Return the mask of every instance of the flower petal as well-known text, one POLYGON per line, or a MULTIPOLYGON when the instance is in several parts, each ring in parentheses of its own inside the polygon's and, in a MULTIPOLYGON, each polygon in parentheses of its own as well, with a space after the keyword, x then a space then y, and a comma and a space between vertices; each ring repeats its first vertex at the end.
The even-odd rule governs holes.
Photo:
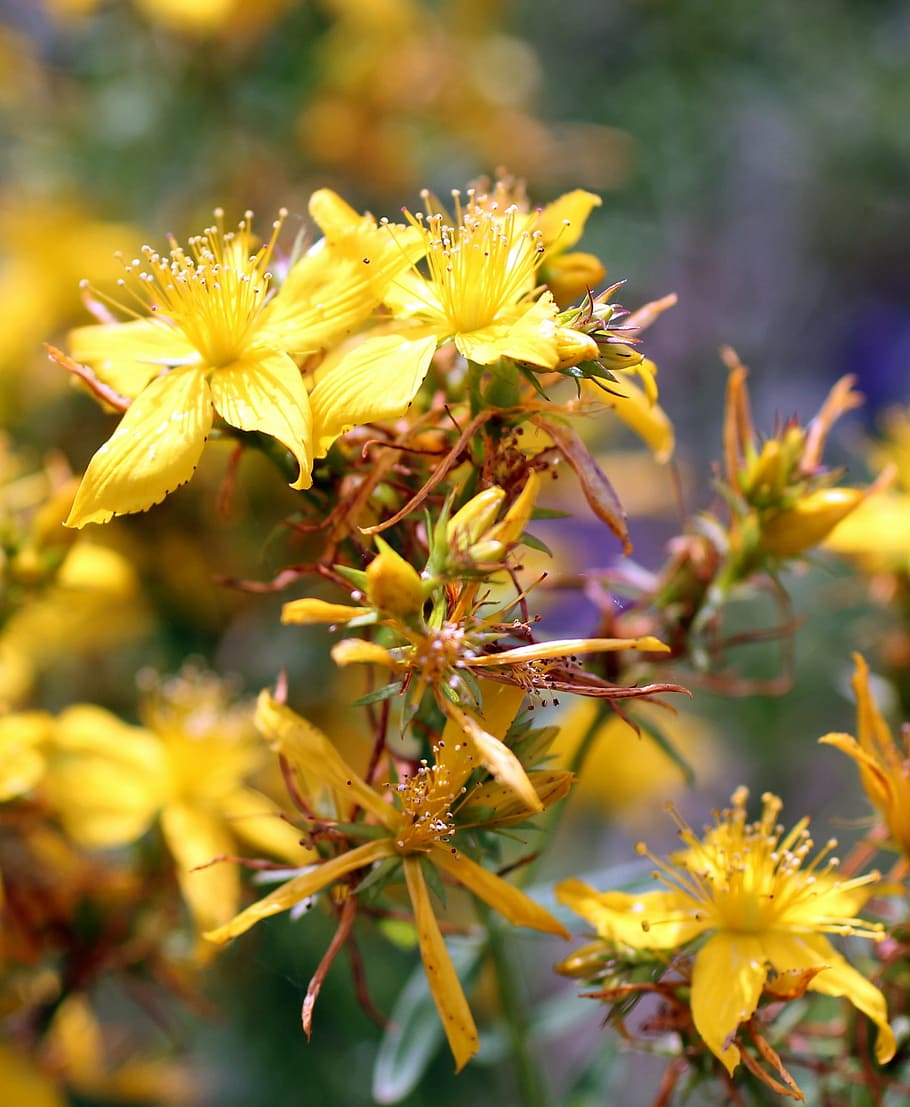
POLYGON ((324 784, 333 790, 340 801, 359 805, 372 813, 384 827, 395 833, 402 823, 400 813, 386 803, 380 794, 363 781, 341 756, 326 736, 308 721, 277 701, 265 689, 258 698, 255 721, 258 728, 300 772, 306 785, 315 789, 324 784))
POLYGON ((467 333, 456 333, 454 337, 456 348, 469 360, 482 365, 490 364, 505 356, 546 368, 551 368, 557 364, 559 359, 555 319, 557 308, 552 298, 547 293, 541 299, 529 305, 520 305, 500 312, 500 321, 467 333))
POLYGON ((644 390, 624 376, 615 387, 616 391, 609 394, 591 383, 586 383, 585 392, 588 397, 594 398, 596 388, 596 398, 610 408, 650 449, 658 462, 663 463, 669 460, 675 448, 675 434, 673 426, 665 411, 656 403, 650 402, 644 390))
POLYGON ((314 598, 303 598, 283 604, 281 614, 281 623, 300 625, 345 623, 362 615, 370 614, 372 608, 333 603, 314 598))
POLYGON ((240 893, 240 882, 236 864, 227 862, 210 863, 217 857, 234 852, 234 841, 221 819, 206 811, 176 802, 167 806, 161 813, 162 832, 175 862, 178 884, 198 930, 210 929, 227 922, 237 909, 240 893))
POLYGON ((215 407, 226 423, 245 431, 257 431, 273 437, 294 454, 299 464, 299 477, 290 486, 297 489, 308 488, 311 483, 312 453, 312 418, 307 394, 299 369, 289 356, 279 351, 263 350, 211 373, 210 386, 215 407))
POLYGON ((92 705, 73 705, 58 717, 49 751, 45 788, 52 808, 56 811, 69 835, 80 845, 90 848, 117 846, 133 841, 145 832, 165 799, 168 785, 164 749, 159 739, 149 731, 126 724, 108 711, 92 705))
POLYGON ((200 457, 213 420, 211 397, 203 372, 197 367, 186 367, 174 370, 152 381, 131 404, 111 438, 96 452, 86 471, 65 525, 80 528, 88 523, 105 523, 114 516, 147 510, 192 477, 200 457))
POLYGON ((835 950, 823 935, 801 935, 790 932, 772 932, 763 936, 763 944, 768 958, 776 970, 785 971, 823 966, 823 970, 813 977, 808 986, 809 990, 836 997, 844 996, 860 1011, 869 1017, 878 1027, 875 1051, 878 1062, 884 1064, 892 1058, 896 1050, 896 1041, 888 1021, 886 1000, 882 992, 835 950))
POLYGON ((667 891, 655 891, 635 895, 614 891, 600 892, 580 880, 572 878, 560 882, 555 889, 556 898, 589 922, 601 938, 615 944, 624 944, 636 949, 672 949, 683 945, 704 931, 705 923, 694 918, 693 903, 684 894, 667 891))
POLYGON ((525 803, 530 812, 539 812, 543 806, 523 766, 513 751, 494 735, 489 733, 473 714, 448 701, 444 701, 442 707, 449 719, 458 724, 471 741, 478 757, 486 769, 498 780, 510 787, 525 803))
POLYGON ((592 210, 602 205, 602 199, 595 194, 579 189, 565 194, 545 207, 538 215, 537 226, 542 233, 545 246, 549 249, 554 246, 561 252, 576 244, 581 236, 586 222, 592 210))
POLYGON ((435 845, 430 852, 430 858, 435 866, 444 870, 514 925, 527 927, 568 939, 569 934, 560 922, 549 912, 516 887, 478 864, 460 852, 453 853, 450 847, 435 845))
POLYGON ((335 439, 353 426, 402 415, 418 391, 426 375, 437 345, 435 336, 425 337, 413 341, 397 335, 384 335, 366 340, 341 358, 330 371, 320 376, 310 398, 314 421, 314 436, 317 456, 323 456, 335 439))
POLYGON ((430 990, 456 1063, 456 1071, 460 1071, 480 1047, 476 1026, 435 917, 418 857, 405 857, 403 866, 416 924, 420 951, 430 990))
POLYGON ((366 867, 395 853, 391 839, 385 838, 372 841, 315 866, 295 877, 243 911, 227 923, 202 935, 208 940, 220 944, 240 935, 260 921, 290 908, 320 891, 355 869, 366 867))
POLYGON ((316 853, 301 845, 301 832, 282 816, 282 812, 272 799, 252 788, 243 787, 223 800, 223 817, 232 834, 239 838, 261 853, 285 859, 296 865, 306 864, 308 858, 314 861, 318 859, 316 853))
POLYGON ((84 326, 71 331, 68 337, 68 349, 74 360, 91 365, 99 379, 123 396, 136 397, 165 367, 184 365, 190 360, 199 360, 199 355, 179 330, 153 319, 139 319, 124 323, 84 326))
POLYGON ((696 956, 692 976, 691 1007, 695 1027, 709 1048, 731 1074, 741 1059, 738 1047, 728 1043, 740 1023, 749 1019, 757 1007, 768 971, 762 942, 756 937, 743 933, 721 931, 709 939, 696 956))

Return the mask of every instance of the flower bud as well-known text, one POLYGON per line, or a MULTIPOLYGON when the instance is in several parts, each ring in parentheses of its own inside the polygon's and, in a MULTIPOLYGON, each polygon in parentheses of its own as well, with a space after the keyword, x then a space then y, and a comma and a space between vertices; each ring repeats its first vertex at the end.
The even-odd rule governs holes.
POLYGON ((540 488, 540 473, 536 470, 531 470, 521 492, 509 508, 502 521, 490 530, 486 538, 508 545, 518 541, 531 518, 540 488))
POLYGON ((557 304, 561 307, 572 303, 600 284, 606 273, 605 267, 596 256, 583 252, 573 252, 555 256, 546 262, 540 277, 548 286, 557 304))
POLYGON ((809 493, 798 500, 794 506, 776 513, 762 523, 761 532, 761 544, 765 551, 779 557, 796 556, 814 547, 824 540, 837 524, 855 509, 865 496, 859 489, 841 488, 830 488, 809 493))
POLYGON ((371 605, 387 613, 404 618, 422 612, 424 600, 423 584, 420 576, 414 568, 381 538, 377 537, 375 541, 380 551, 366 569, 366 594, 371 605))
POLYGON ((494 523, 505 495, 503 488, 493 486, 475 495, 449 520, 446 530, 447 539, 450 547, 458 554, 465 554, 472 545, 480 540, 494 523))
POLYGON ((557 348, 559 360, 554 368, 559 369, 565 369, 579 364, 586 361, 593 361, 600 357, 601 351, 597 343, 590 335, 569 327, 558 327, 556 331, 557 348))

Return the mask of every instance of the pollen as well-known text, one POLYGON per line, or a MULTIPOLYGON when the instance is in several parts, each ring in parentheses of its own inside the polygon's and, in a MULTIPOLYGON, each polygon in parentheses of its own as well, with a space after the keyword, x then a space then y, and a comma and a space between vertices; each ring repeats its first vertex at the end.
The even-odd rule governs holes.
POLYGON ((231 365, 251 349, 260 314, 269 297, 271 278, 268 268, 287 211, 282 209, 268 240, 256 249, 252 226, 252 213, 247 211, 235 230, 225 230, 222 209, 215 209, 215 223, 189 239, 186 249, 170 236, 170 249, 163 255, 150 246, 141 247, 140 256, 123 262, 124 275, 118 282, 124 301, 108 299, 89 287, 90 294, 106 301, 121 313, 136 318, 147 318, 147 312, 158 327, 180 332, 208 369, 231 365))
POLYGON ((464 204, 460 192, 454 192, 455 218, 450 223, 443 214, 430 210, 429 193, 423 193, 428 212, 415 215, 405 212, 410 223, 424 234, 426 245, 426 260, 432 285, 442 311, 453 333, 469 333, 493 324, 502 310, 516 303, 534 289, 536 271, 545 248, 541 232, 524 218, 515 204, 502 207, 496 200, 480 202, 474 190, 468 190, 464 204))
POLYGON ((715 814, 715 825, 706 828, 702 839, 673 811, 685 849, 672 856, 668 865, 640 844, 638 849, 658 866, 657 879, 690 903, 691 918, 705 917, 707 927, 748 934, 797 929, 880 938, 881 927, 854 917, 841 917, 835 910, 840 895, 879 880, 877 871, 855 879, 839 880, 836 875, 839 861, 831 855, 837 841, 831 838, 813 857, 814 843, 808 831, 808 821, 802 818, 787 834, 777 820, 782 804, 778 797, 766 792, 760 819, 746 822, 747 789, 741 788, 734 793, 730 807, 715 814))

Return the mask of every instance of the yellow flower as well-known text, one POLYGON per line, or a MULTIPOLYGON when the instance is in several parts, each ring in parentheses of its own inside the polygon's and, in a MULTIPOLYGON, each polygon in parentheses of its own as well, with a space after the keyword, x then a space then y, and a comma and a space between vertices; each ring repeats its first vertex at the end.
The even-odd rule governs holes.
POLYGON ((414 272, 401 277, 392 287, 387 303, 401 316, 417 318, 441 342, 452 340, 460 353, 469 360, 482 365, 490 364, 505 356, 547 368, 557 365, 556 307, 550 295, 534 298, 537 268, 546 245, 533 217, 522 217, 514 205, 501 211, 495 203, 484 205, 476 201, 474 190, 468 190, 466 207, 457 194, 455 223, 448 223, 444 215, 428 209, 427 213, 407 214, 411 224, 423 234, 429 277, 427 281, 414 272))
POLYGON ((910 858, 910 753, 908 736, 902 734, 903 748, 899 747, 871 695, 868 666, 860 654, 854 654, 855 669, 852 684, 857 701, 857 739, 845 733, 830 733, 819 739, 821 743, 831 745, 853 758, 859 769, 861 781, 869 798, 881 815, 897 848, 910 858))
POLYGON ((235 912, 241 891, 236 867, 223 863, 194 871, 222 855, 236 853, 238 837, 272 856, 300 858, 299 835, 282 818, 274 802, 244 783, 263 762, 266 752, 253 731, 247 708, 227 705, 224 688, 216 679, 189 672, 162 685, 145 698, 143 715, 146 727, 131 727, 100 707, 86 704, 70 706, 57 718, 49 748, 45 786, 50 801, 71 838, 90 849, 127 844, 145 833, 156 819, 177 867, 178 884, 199 929, 217 925, 235 912))
MULTIPOLYGON (((119 427, 91 460, 66 525, 106 522, 113 516, 147 509, 192 477, 216 413, 229 426, 274 437, 295 456, 299 469, 293 488, 307 488, 311 482, 313 421, 308 394, 295 357, 316 353, 366 318, 380 302, 388 279, 411 261, 409 253, 394 251, 372 222, 354 227, 349 235, 320 240, 291 270, 280 292, 270 298, 270 262, 285 213, 274 223, 270 240, 254 252, 249 212, 235 232, 225 232, 220 210, 216 212, 216 224, 190 240, 188 253, 175 242, 165 257, 145 246, 142 258, 125 263, 124 288, 151 314, 125 323, 105 323, 73 331, 69 343, 74 362, 88 364, 104 387, 129 403, 119 427)), ((312 200, 317 212, 325 194, 317 193, 312 200)))
POLYGON ((816 970, 807 988, 829 996, 844 996, 878 1025, 876 1056, 881 1064, 891 1059, 896 1049, 883 994, 831 946, 825 934, 852 934, 880 940, 882 928, 855 916, 873 892, 878 873, 839 881, 833 861, 822 862, 835 844, 830 841, 813 860, 807 860, 813 844, 804 818, 785 834, 777 822, 782 803, 776 796, 765 794, 761 819, 749 824, 746 820, 747 789, 739 788, 732 797, 732 807, 721 812, 701 840, 682 822, 679 836, 687 848, 664 863, 640 844, 639 851, 654 861, 665 889, 636 896, 619 892, 599 892, 577 880, 563 881, 556 889, 558 898, 593 924, 602 940, 643 950, 668 951, 687 946, 696 939, 705 939, 694 956, 690 1001, 694 1024, 705 1043, 731 1074, 740 1060, 739 1048, 731 1042, 739 1024, 753 1016, 770 973, 816 970))
MULTIPOLYGON (((374 789, 347 764, 329 739, 307 721, 262 692, 256 722, 296 770, 305 795, 314 796, 327 788, 335 795, 335 816, 345 822, 350 816, 352 806, 361 808, 382 831, 361 845, 313 865, 205 937, 220 944, 243 933, 258 922, 290 908, 360 870, 368 870, 377 862, 394 857, 401 860, 429 986, 459 1070, 478 1049, 478 1037, 473 1018, 448 954, 430 900, 423 865, 433 865, 443 877, 458 882, 513 923, 556 935, 568 936, 559 922, 522 892, 465 855, 451 844, 458 804, 472 799, 463 795, 464 785, 477 764, 456 725, 449 721, 435 751, 435 760, 387 791, 374 789)), ((500 736, 505 735, 523 697, 516 689, 500 685, 485 695, 485 725, 500 736)), ((507 795, 505 820, 514 821, 513 798, 507 795)), ((558 789, 545 795, 551 803, 565 792, 558 789)), ((496 818, 488 818, 483 825, 496 825, 496 818)), ((493 804, 487 793, 481 806, 493 804)))

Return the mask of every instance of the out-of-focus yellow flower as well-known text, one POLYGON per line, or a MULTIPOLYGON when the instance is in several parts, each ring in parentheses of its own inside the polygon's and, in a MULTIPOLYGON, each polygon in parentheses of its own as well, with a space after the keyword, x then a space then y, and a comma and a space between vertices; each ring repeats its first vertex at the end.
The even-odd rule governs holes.
POLYGON ((138 231, 125 225, 101 222, 71 199, 43 200, 6 193, 0 196, 0 240, 3 244, 3 259, 0 268, 0 373, 12 381, 28 367, 30 391, 35 392, 31 368, 45 341, 77 318, 81 308, 78 284, 88 271, 94 273, 97 285, 110 289, 123 269, 113 255, 117 247, 138 237, 138 231))
MULTIPOLYGON (((232 36, 232 43, 256 34, 267 28, 289 7, 291 0, 257 0, 256 4, 244 0, 133 0, 134 6, 149 20, 171 31, 194 36, 232 36)), ((99 0, 40 0, 51 14, 62 21, 83 18, 92 14, 99 8, 99 0)))
POLYGON ((826 548, 856 559, 870 571, 910 574, 910 411, 897 407, 887 412, 884 421, 884 437, 871 447, 870 456, 873 467, 881 473, 896 476, 896 487, 883 487, 887 478, 880 478, 868 497, 830 533, 825 543, 826 548))
POLYGON ((819 741, 841 750, 856 762, 865 791, 884 821, 895 847, 910 858, 910 737, 904 733, 901 749, 871 695, 868 666, 861 655, 854 654, 855 670, 852 683, 857 702, 857 736, 833 732, 822 737, 819 741))
POLYGON ((0 705, 13 706, 27 698, 36 674, 59 661, 137 637, 148 625, 148 611, 140 594, 137 574, 124 556, 64 529, 62 522, 71 506, 76 484, 65 465, 52 458, 42 469, 31 470, 0 437, 0 611, 0 705))
POLYGON ((133 1056, 112 1065, 102 1025, 98 1021, 84 995, 75 993, 68 996, 59 1007, 52 1023, 42 1051, 48 1069, 54 1072, 66 1087, 82 1096, 128 1103, 164 1102, 175 1107, 193 1102, 198 1096, 198 1088, 188 1069, 167 1058, 133 1056))
POLYGON ((70 1101, 65 1088, 89 1098, 133 1103, 166 1102, 175 1106, 193 1102, 197 1091, 189 1071, 168 1060, 134 1058, 111 1067, 102 1029, 83 994, 70 994, 60 1005, 40 1049, 27 1056, 11 1044, 0 1044, 0 1087, 7 1102, 18 1107, 65 1107, 70 1101))
MULTIPOLYGON (((630 380, 628 374, 623 374, 622 378, 607 391, 590 381, 585 381, 585 397, 589 400, 595 399, 608 408, 640 438, 651 451, 657 461, 663 464, 672 457, 675 446, 675 433, 672 423, 664 410, 646 390, 630 380)), ((653 363, 646 360, 645 370, 654 371, 653 363)))
POLYGON ((70 1101, 63 1089, 53 1077, 41 1069, 34 1059, 18 1051, 10 1044, 3 1042, 0 1046, 0 1086, 3 1090, 5 1099, 11 1104, 26 1104, 30 1107, 68 1107, 70 1101))
POLYGON ((740 1061, 740 1050, 731 1040, 739 1025, 754 1014, 770 973, 815 971, 807 989, 831 996, 844 996, 878 1026, 876 1056, 881 1064, 891 1059, 896 1048, 883 994, 831 946, 825 934, 851 934, 879 940, 884 934, 881 926, 855 917, 875 890, 878 873, 840 881, 835 874, 835 862, 822 860, 835 844, 830 841, 814 859, 808 860, 813 843, 804 817, 786 835, 777 820, 782 806, 779 798, 766 793, 760 820, 746 822, 747 789, 735 791, 731 807, 717 814, 715 823, 699 838, 680 820, 680 837, 686 848, 663 862, 640 844, 639 851, 653 861, 664 890, 636 895, 610 891, 601 893, 574 878, 557 885, 557 897, 594 925, 603 941, 643 950, 665 951, 685 949, 698 938, 706 938, 694 955, 690 1001, 694 1024, 705 1043, 731 1074, 740 1061))
POLYGON ((809 492, 797 499, 792 505, 770 515, 762 522, 761 539, 762 547, 769 553, 778 557, 794 557, 815 547, 823 542, 837 525, 855 511, 864 498, 864 492, 854 488, 826 488, 809 492))
POLYGON ((199 929, 218 925, 236 911, 240 893, 237 870, 230 864, 205 865, 221 856, 234 854, 239 839, 277 858, 300 857, 299 834, 282 819, 274 802, 245 783, 263 764, 267 753, 253 730, 249 710, 243 705, 229 705, 224 686, 215 679, 191 671, 149 690, 142 707, 143 727, 129 726, 98 706, 76 704, 57 718, 49 748, 45 788, 50 802, 72 839, 89 848, 117 846, 137 839, 157 820, 175 861, 181 890, 199 929))
MULTIPOLYGON (((719 751, 708 723, 683 712, 674 715, 652 704, 640 703, 632 713, 640 733, 612 711, 607 714, 590 740, 590 746, 569 801, 573 809, 584 808, 600 815, 608 814, 625 823, 639 824, 653 818, 655 797, 666 797, 684 791, 686 784, 683 771, 660 746, 655 736, 660 735, 695 769, 700 785, 708 785, 716 773, 719 751)), ((600 706, 596 701, 579 697, 559 715, 559 732, 551 749, 561 766, 570 767, 582 741, 595 723, 600 706)))
MULTIPOLYGON (((312 725, 264 692, 260 697, 257 720, 260 727, 294 767, 306 794, 313 796, 328 788, 334 795, 337 817, 345 820, 352 804, 361 807, 380 831, 363 844, 310 867, 205 937, 220 943, 240 935, 261 920, 288 909, 355 872, 392 857, 401 860, 430 989, 459 1070, 479 1048, 473 1017, 450 959, 432 905, 422 865, 431 864, 441 875, 462 885, 513 923, 556 935, 567 936, 560 923, 517 888, 476 863, 450 844, 456 828, 453 814, 476 762, 456 724, 449 721, 437 746, 433 765, 425 765, 387 794, 370 786, 344 761, 330 741, 312 725)), ((517 711, 524 694, 513 688, 495 685, 485 697, 485 725, 502 739, 517 711)), ((514 818, 514 797, 506 793, 507 820, 514 818)), ((495 813, 483 825, 496 825, 495 813)), ((547 796, 548 803, 559 797, 560 793, 547 796)))
POLYGON ((18 714, 0 716, 0 802, 10 800, 31 790, 40 782, 45 770, 44 746, 51 733, 51 716, 38 711, 18 714))

